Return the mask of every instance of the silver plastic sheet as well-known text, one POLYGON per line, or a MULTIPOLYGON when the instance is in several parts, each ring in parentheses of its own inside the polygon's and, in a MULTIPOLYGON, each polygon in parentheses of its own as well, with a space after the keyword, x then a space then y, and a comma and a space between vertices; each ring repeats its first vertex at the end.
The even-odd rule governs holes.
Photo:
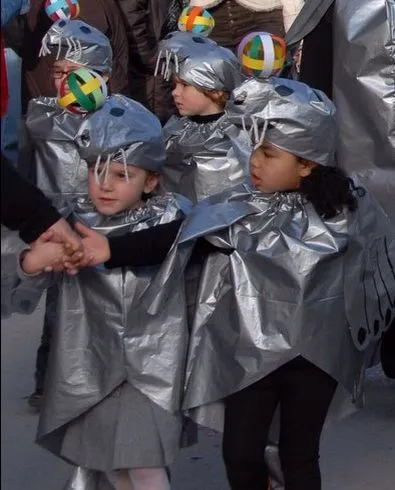
POLYGON ((134 100, 121 96, 113 96, 108 98, 100 110, 87 115, 81 122, 78 132, 75 137, 76 142, 80 156, 89 162, 94 161, 101 156, 111 156, 111 160, 128 163, 150 171, 160 171, 165 161, 165 149, 160 122, 157 117, 142 105, 134 100))
POLYGON ((339 135, 338 156, 339 164, 349 172, 355 172, 361 182, 368 187, 383 206, 394 223, 395 221, 395 52, 395 0, 336 0, 334 16, 334 98, 338 112, 339 135))
MULTIPOLYGON (((39 418, 38 442, 56 453, 59 442, 69 423, 98 403, 126 380, 155 403, 167 410, 177 413, 180 409, 187 343, 187 330, 182 322, 177 322, 178 317, 184 317, 185 304, 183 282, 178 289, 174 289, 168 305, 169 311, 158 312, 154 319, 140 307, 141 299, 157 270, 153 267, 133 269, 125 268, 110 270, 98 266, 81 270, 77 276, 58 275, 59 297, 56 310, 56 328, 53 334, 46 384, 45 402, 39 418), (164 328, 164 317, 169 318, 170 310, 175 326, 164 328)), ((167 195, 150 199, 142 209, 118 215, 112 218, 99 216, 87 202, 78 200, 72 216, 104 234, 133 232, 180 218, 189 209, 186 200, 177 196, 167 195)), ((37 277, 23 277, 13 293, 13 308, 21 310, 25 301, 30 299, 27 291, 47 287, 54 281, 53 275, 41 275, 37 277)), ((165 288, 157 297, 167 293, 165 288)))
MULTIPOLYGON (((179 243, 184 247, 189 241, 205 235, 210 242, 221 248, 234 250, 230 255, 214 253, 206 259, 200 281, 188 355, 187 375, 184 408, 189 409, 217 401, 257 381, 291 359, 301 355, 332 376, 353 396, 359 388, 369 342, 359 343, 358 329, 365 320, 350 307, 349 285, 360 282, 365 286, 350 293, 369 311, 369 318, 379 319, 379 329, 383 332, 391 318, 380 315, 379 308, 387 311, 393 302, 395 293, 395 277, 393 271, 395 260, 395 232, 382 210, 366 193, 359 196, 360 211, 344 212, 329 220, 321 220, 310 203, 305 202, 299 192, 265 195, 244 184, 199 203, 188 218, 180 236, 179 243), (372 271, 372 262, 367 260, 373 244, 373 255, 384 250, 376 245, 385 242, 388 249, 380 259, 380 270, 372 271), (368 284, 373 278, 379 286, 374 295, 366 297, 366 292, 375 288, 368 284)), ((168 275, 157 279, 159 284, 171 281, 168 275)), ((370 343, 375 341, 375 335, 370 335, 370 343)))
POLYGON ((323 92, 311 88, 305 84, 297 81, 272 77, 265 80, 251 79, 247 80, 234 90, 227 108, 229 120, 234 123, 247 129, 255 146, 260 146, 264 139, 280 148, 307 160, 323 165, 334 165, 334 153, 337 131, 335 117, 335 106, 323 92))
POLYGON ((157 73, 161 73, 165 79, 170 79, 171 75, 177 75, 185 82, 201 90, 218 90, 230 93, 245 77, 242 73, 238 59, 231 51, 218 45, 213 41, 204 37, 184 32, 174 32, 167 35, 159 44, 159 52, 157 64, 157 73))
POLYGON ((28 108, 26 120, 26 127, 34 148, 32 173, 36 184, 49 198, 57 198, 62 195, 69 198, 86 194, 87 190, 87 165, 80 157, 74 142, 79 127, 84 117, 62 109, 57 103, 56 98, 40 97, 30 101, 28 108))
POLYGON ((189 198, 192 202, 196 202, 243 181, 248 169, 248 162, 251 150, 250 142, 241 129, 230 123, 226 114, 216 121, 205 123, 197 123, 186 117, 172 117, 164 127, 164 134, 167 158, 160 181, 161 189, 165 191, 178 192, 189 198), (237 144, 231 144, 237 139, 237 144))
POLYGON ((85 66, 104 74, 110 74, 112 70, 112 59, 113 55, 111 45, 109 39, 99 30, 79 20, 68 20, 62 19, 55 22, 49 29, 43 38, 40 54, 42 56, 49 54, 55 55, 57 60, 62 59, 85 66))
MULTIPOLYGON (((79 130, 86 117, 95 115, 95 119, 101 117, 101 112, 107 104, 95 113, 85 116, 72 113, 59 107, 55 98, 39 97, 30 101, 27 114, 26 123, 27 130, 34 145, 34 156, 32 173, 35 174, 35 181, 37 185, 48 197, 58 199, 62 196, 69 199, 87 194, 87 164, 80 156, 77 143, 77 136, 81 134, 79 130)), ((112 104, 127 105, 130 100, 121 95, 113 95, 107 99, 106 103, 112 104)), ((106 126, 105 117, 100 121, 106 126)))

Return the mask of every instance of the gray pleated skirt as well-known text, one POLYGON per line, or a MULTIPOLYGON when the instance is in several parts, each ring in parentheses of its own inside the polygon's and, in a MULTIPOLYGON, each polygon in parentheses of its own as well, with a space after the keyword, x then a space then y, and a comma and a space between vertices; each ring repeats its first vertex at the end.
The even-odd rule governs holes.
POLYGON ((59 455, 76 465, 100 471, 110 471, 124 468, 151 467, 160 467, 169 466, 174 460, 180 448, 182 428, 182 416, 169 413, 154 403, 129 383, 124 383, 101 402, 82 415, 71 422, 68 426, 62 441, 59 455))

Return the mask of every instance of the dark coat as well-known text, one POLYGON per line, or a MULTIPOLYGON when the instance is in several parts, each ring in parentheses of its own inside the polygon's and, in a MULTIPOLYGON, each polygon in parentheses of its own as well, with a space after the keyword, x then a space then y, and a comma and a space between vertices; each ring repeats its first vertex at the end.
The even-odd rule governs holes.
POLYGON ((116 0, 122 12, 125 24, 129 48, 129 84, 131 97, 140 102, 156 114, 163 124, 174 111, 172 101, 170 84, 163 81, 160 76, 154 78, 154 73, 157 54, 158 41, 169 32, 177 29, 177 21, 182 8, 182 0, 116 0))

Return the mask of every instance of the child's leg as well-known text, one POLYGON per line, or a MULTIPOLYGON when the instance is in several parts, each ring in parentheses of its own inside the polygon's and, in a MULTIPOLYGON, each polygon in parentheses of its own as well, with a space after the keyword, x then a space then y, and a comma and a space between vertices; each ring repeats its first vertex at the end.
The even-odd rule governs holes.
POLYGON ((223 441, 223 456, 229 483, 232 490, 266 490, 268 486, 268 472, 264 460, 265 449, 267 442, 269 430, 278 401, 277 378, 277 372, 274 372, 261 380, 227 398, 225 405, 225 421, 223 441))
POLYGON ((337 383, 333 378, 317 367, 304 359, 300 357, 284 365, 284 373, 280 396, 280 435, 279 452, 286 490, 321 490, 321 480, 319 464, 319 449, 321 433, 328 409, 336 389, 337 383))
POLYGON ((165 468, 140 468, 130 469, 129 472, 130 477, 133 486, 133 490, 170 490, 170 485, 168 476, 165 468))
POLYGON ((135 490, 135 489, 132 484, 129 474, 128 470, 119 470, 115 472, 114 473, 114 481, 116 490, 135 490))

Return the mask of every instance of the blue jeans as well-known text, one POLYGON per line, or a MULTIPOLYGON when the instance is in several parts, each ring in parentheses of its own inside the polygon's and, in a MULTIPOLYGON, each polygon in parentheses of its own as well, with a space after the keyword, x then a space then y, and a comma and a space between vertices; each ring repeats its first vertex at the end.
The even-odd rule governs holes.
POLYGON ((18 125, 21 118, 21 68, 22 62, 20 57, 10 48, 5 48, 4 52, 7 72, 8 96, 7 112, 3 117, 1 123, 1 151, 15 167, 17 165, 18 151, 18 125))
POLYGON ((30 0, 3 0, 1 3, 1 25, 2 27, 8 23, 11 18, 15 16, 25 14, 29 10, 30 6, 30 0))

